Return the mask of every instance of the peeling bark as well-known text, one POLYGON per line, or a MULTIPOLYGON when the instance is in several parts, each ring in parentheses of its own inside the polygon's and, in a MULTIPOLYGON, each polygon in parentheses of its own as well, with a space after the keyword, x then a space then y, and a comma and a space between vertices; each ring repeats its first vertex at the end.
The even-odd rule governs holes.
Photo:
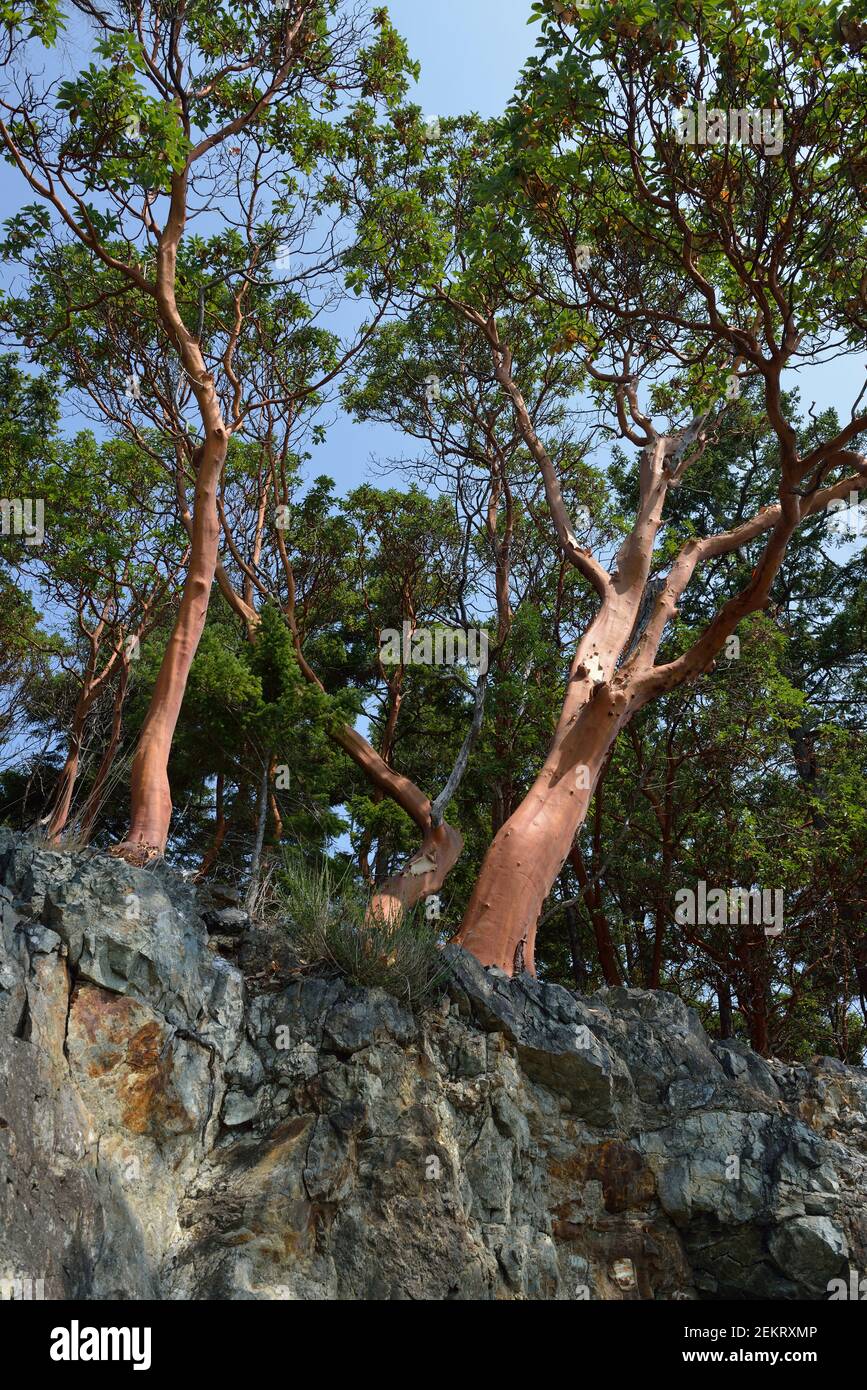
POLYGON ((463 847, 463 836, 453 827, 443 823, 435 827, 431 825, 424 835, 422 847, 399 872, 377 888, 372 897, 368 912, 368 920, 391 924, 399 920, 401 916, 431 894, 438 892, 459 857, 463 847))

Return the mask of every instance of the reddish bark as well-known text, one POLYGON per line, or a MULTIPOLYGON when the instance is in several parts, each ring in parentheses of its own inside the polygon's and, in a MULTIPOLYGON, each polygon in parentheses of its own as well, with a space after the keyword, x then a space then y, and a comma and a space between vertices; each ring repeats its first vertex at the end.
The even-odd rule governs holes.
MULTIPOLYGON (((770 507, 729 533, 688 543, 675 561, 633 657, 626 643, 635 626, 667 488, 679 475, 679 441, 648 436, 642 459, 641 502, 635 528, 620 552, 618 568, 609 576, 575 543, 551 464, 530 426, 519 395, 503 367, 501 378, 514 399, 524 437, 541 466, 551 511, 565 555, 593 584, 603 601, 600 611, 578 650, 559 727, 545 764, 527 798, 500 829, 485 860, 457 940, 487 964, 496 964, 509 973, 524 968, 533 971, 534 939, 539 912, 583 822, 594 786, 619 730, 642 704, 705 670, 741 617, 762 605, 797 519, 790 507, 770 507), (698 562, 729 551, 766 531, 771 533, 766 552, 746 590, 727 603, 697 643, 680 658, 659 669, 652 664, 661 636, 698 562), (588 770, 587 784, 575 785, 574 773, 581 764, 588 770), (625 653, 632 661, 614 674, 625 653)), ((423 835, 422 847, 400 874, 394 876, 375 896, 371 910, 387 921, 440 887, 460 853, 460 836, 449 827, 432 825, 429 802, 411 782, 395 773, 362 737, 348 727, 336 732, 336 740, 368 775, 379 793, 389 794, 414 818, 423 835)), ((302 670, 309 679, 320 684, 304 659, 291 600, 287 614, 302 670)), ((800 512, 803 517, 841 493, 839 484, 816 495, 800 512)), ((658 913, 652 980, 659 980, 663 923, 658 913)), ((760 1013, 753 1011, 755 1045, 768 1045, 760 1013)), ((620 976, 614 959, 607 959, 611 982, 620 976)))
POLYGON ((618 987, 624 984, 608 921, 601 908, 598 884, 591 887, 580 849, 574 844, 568 856, 569 861, 576 873, 592 923, 600 967, 606 984, 610 987, 618 987))
POLYGON ((219 525, 217 509, 217 489, 226 454, 227 435, 223 429, 197 450, 197 471, 190 560, 175 623, 161 664, 132 765, 131 790, 131 824, 125 840, 112 852, 132 863, 144 863, 163 854, 170 826, 172 805, 167 768, 172 741, 191 666, 204 626, 218 557, 219 525))
POLYGON ((486 965, 495 965, 509 974, 524 969, 533 974, 536 925, 545 900, 571 849, 575 835, 586 815, 592 791, 626 711, 624 702, 606 686, 600 686, 571 729, 557 737, 542 769, 528 795, 497 834, 485 858, 456 940, 486 965), (587 776, 575 777, 578 763, 587 767, 587 776))
POLYGON ((656 593, 646 588, 669 487, 678 486, 690 465, 705 451, 705 415, 671 436, 659 432, 639 406, 636 378, 599 375, 591 362, 585 363, 592 376, 613 386, 621 434, 640 449, 637 511, 634 526, 620 548, 610 573, 576 540, 554 463, 535 431, 527 405, 513 377, 512 350, 501 341, 495 316, 442 296, 477 329, 490 346, 495 376, 511 403, 519 431, 542 476, 548 509, 562 556, 593 586, 601 604, 575 655, 559 724, 543 768, 526 798, 497 833, 483 863, 457 939, 485 965, 496 965, 508 973, 533 969, 534 940, 540 911, 568 854, 613 741, 634 714, 653 699, 710 670, 725 642, 742 618, 763 608, 795 527, 867 476, 867 459, 844 447, 858 432, 854 422, 805 458, 798 458, 796 437, 781 414, 779 380, 783 359, 777 354, 763 368, 769 417, 780 444, 780 500, 727 531, 685 542, 656 593), (724 603, 698 639, 677 658, 657 667, 655 661, 662 637, 697 566, 764 536, 765 548, 747 586, 724 603), (822 489, 821 482, 835 465, 855 468, 856 474, 822 489), (575 771, 583 765, 587 786, 575 788, 575 771), (814 491, 798 487, 809 476, 816 478, 814 491))
MULTIPOLYGON (((379 888, 371 899, 369 915, 385 921, 392 921, 427 895, 438 891, 463 849, 463 836, 445 822, 434 825, 431 800, 410 779, 394 770, 367 740, 348 724, 332 729, 330 736, 358 766, 374 788, 374 795, 387 795, 409 815, 422 833, 422 846, 399 874, 395 875, 379 888)), ((323 690, 321 681, 305 657, 296 613, 294 572, 282 536, 278 531, 277 542, 288 584, 289 596, 285 612, 300 670, 308 682, 323 690)), ((394 723, 390 720, 384 747, 388 754, 399 709, 399 686, 392 707, 394 723)))
POLYGON ((463 838, 457 830, 444 823, 436 827, 430 825, 424 835, 421 848, 398 873, 377 888, 371 899, 368 917, 386 924, 396 922, 401 916, 431 894, 438 892, 459 857, 463 847, 463 838))

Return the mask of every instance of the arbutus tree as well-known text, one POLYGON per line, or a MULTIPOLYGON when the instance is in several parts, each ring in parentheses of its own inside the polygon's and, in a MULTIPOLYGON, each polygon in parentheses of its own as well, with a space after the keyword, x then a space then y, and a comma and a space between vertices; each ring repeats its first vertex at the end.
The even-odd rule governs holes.
POLYGON ((865 336, 865 191, 858 116, 867 95, 859 20, 840 25, 832 8, 790 9, 753 0, 733 13, 717 5, 662 4, 651 21, 639 5, 535 8, 544 25, 540 53, 529 63, 493 155, 495 167, 458 223, 461 234, 435 293, 477 331, 542 477, 557 546, 596 594, 597 610, 572 655, 565 700, 548 754, 530 793, 501 828, 487 853, 457 939, 486 965, 533 970, 535 933, 541 909, 568 856, 616 737, 647 703, 708 671, 740 620, 764 607, 791 537, 802 523, 866 485, 867 459, 857 448, 867 422, 857 387, 847 420, 819 441, 805 441, 783 400, 785 370, 863 348, 865 336), (603 427, 636 452, 636 504, 632 527, 609 566, 579 542, 564 497, 564 463, 536 427, 522 387, 522 361, 502 327, 504 308, 521 304, 552 353, 568 351, 580 364, 603 427), (690 469, 729 429, 728 408, 744 375, 757 383, 776 446, 776 500, 745 516, 735 511, 726 528, 682 539, 668 534, 665 505, 672 490, 690 485, 690 469), (710 563, 738 550, 754 561, 747 581, 727 595, 700 634, 673 658, 656 664, 661 641, 691 581, 710 563), (717 143, 684 144, 675 109, 703 103, 720 117, 765 111, 773 140, 747 134, 747 143, 717 143))
MULTIPOLYGON (((33 293, 5 300, 6 320, 41 364, 71 363, 68 381, 145 448, 173 458, 180 514, 191 544, 189 573, 135 759, 132 825, 120 852, 140 860, 162 851, 172 811, 165 764, 214 579, 252 634, 267 598, 268 508, 286 501, 270 421, 335 379, 386 312, 402 298, 449 312, 473 340, 541 482, 556 541, 550 553, 559 573, 580 578, 597 611, 573 643, 562 708, 541 771, 522 802, 511 788, 458 937, 486 963, 532 970, 535 928, 620 732, 648 702, 705 672, 741 618, 764 607, 788 543, 799 527, 857 490, 864 477, 862 392, 846 422, 817 438, 799 428, 783 394, 784 371, 864 345, 864 176, 857 131, 864 95, 861 6, 783 10, 755 0, 733 14, 717 5, 661 4, 652 21, 639 3, 581 8, 539 4, 543 41, 494 140, 476 128, 461 149, 420 150, 418 114, 400 107, 384 131, 374 110, 378 97, 394 108, 404 92, 405 51, 379 9, 366 24, 337 0, 224 10, 194 4, 104 13, 80 2, 76 17, 96 27, 98 60, 77 80, 36 89, 26 59, 57 36, 58 10, 42 0, 7 32, 5 117, 0 127, 8 158, 38 198, 8 222, 7 250, 31 269, 33 293), (322 257, 301 275, 312 300, 331 306, 337 283, 371 296, 374 314, 349 343, 282 384, 269 370, 287 303, 257 316, 251 306, 273 297, 271 263, 298 215, 303 237, 324 232, 322 257), (776 446, 774 500, 691 534, 672 524, 671 496, 692 484, 699 458, 737 477, 742 464, 724 447, 744 376, 757 387, 776 446), (616 557, 586 545, 572 506, 589 449, 616 440, 632 452, 635 504, 616 557), (737 552, 748 556, 701 632, 659 658, 673 619, 709 566, 737 552), (229 446, 260 418, 263 454, 244 505, 243 544, 232 528, 224 484, 229 446), (549 424, 535 390, 566 365, 592 423, 569 438, 549 424), (673 109, 705 103, 692 127, 707 144, 684 144, 673 109), (157 438, 138 427, 139 387, 157 438)), ((379 910, 392 916, 439 887, 460 853, 461 838, 416 781, 396 772, 357 730, 335 719, 331 734, 375 786, 410 814, 423 845, 383 895, 379 910)), ((284 564, 278 529, 272 540, 283 568, 281 608, 305 679, 325 688, 298 622, 297 555, 284 564)))
MULTIPOLYGON (((529 746, 536 752, 538 721, 547 731, 556 691, 560 641, 572 641, 586 621, 590 607, 567 563, 550 563, 544 491, 509 404, 493 375, 489 355, 471 328, 442 304, 421 301, 399 321, 378 331, 347 377, 344 398, 356 418, 390 423, 420 452, 388 462, 444 499, 459 521, 464 553, 454 599, 459 607, 450 622, 485 626, 489 635, 483 730, 472 748, 471 797, 458 796, 456 817, 468 842, 450 897, 460 903, 483 836, 485 845, 522 796, 529 746)), ((414 780, 425 780, 424 766, 437 757, 443 741, 432 737, 429 729, 449 723, 450 715, 441 677, 427 681, 416 667, 408 683, 399 669, 405 729, 401 741, 402 766, 414 766, 414 780)), ((522 339, 534 413, 549 431, 570 440, 575 374, 569 361, 533 353, 531 339, 522 339)), ((603 480, 589 467, 576 467, 570 481, 582 536, 599 535, 598 521, 605 515, 603 480), (590 528, 590 503, 598 523, 590 528)), ((473 167, 477 122, 442 122, 440 141, 468 171, 473 167)), ((428 555, 437 543, 434 530, 414 543, 428 555)), ((515 336, 522 334, 520 312, 508 324, 515 336)), ((400 615, 401 600, 393 595, 391 620, 400 615)))
MULTIPOLYGON (((429 586, 431 557, 424 558, 427 543, 447 517, 444 503, 439 506, 440 521, 430 529, 438 509, 421 493, 405 498, 362 488, 336 508, 329 479, 319 478, 303 495, 299 471, 306 444, 314 443, 322 427, 315 422, 324 397, 307 384, 313 365, 320 379, 340 360, 333 335, 301 326, 297 336, 275 342, 272 352, 251 362, 249 376, 256 388, 246 411, 244 436, 231 441, 217 502, 221 533, 216 579, 223 597, 242 624, 251 644, 257 641, 263 605, 272 605, 289 627, 300 673, 323 698, 323 719, 330 738, 357 765, 375 801, 387 799, 422 830, 422 848, 375 893, 370 911, 388 917, 393 902, 410 905, 439 886, 460 848, 460 837, 442 817, 433 822, 431 801, 414 780, 393 768, 390 753, 394 729, 379 748, 352 725, 357 709, 341 697, 355 659, 339 659, 343 641, 375 636, 364 602, 366 536, 378 532, 377 581, 401 553, 406 557, 406 577, 414 570, 429 586), (349 608, 356 608, 355 619, 347 624, 349 608)), ((254 346, 282 306, 260 301, 249 314, 254 346)), ((181 517, 190 530, 183 469, 179 467, 177 484, 181 517)), ((259 774, 260 787, 272 783, 280 758, 275 748, 270 767, 259 774)), ((461 550, 455 537, 444 542, 444 552, 461 550)), ((271 787, 270 805, 276 825, 276 800, 271 787)), ((182 422, 176 417, 173 433, 182 436, 182 422)), ((172 406, 163 395, 160 408, 171 413, 172 406)))
POLYGON ((35 80, 66 22, 55 0, 36 0, 5 29, 0 133, 6 157, 35 198, 7 223, 7 254, 16 253, 50 295, 7 301, 7 320, 37 359, 75 336, 77 329, 102 329, 99 362, 113 378, 96 382, 86 361, 76 384, 115 401, 158 390, 188 400, 193 447, 184 462, 191 476, 190 558, 177 612, 133 762, 130 830, 115 852, 140 863, 164 851, 172 814, 167 762, 190 668, 203 628, 220 547, 219 488, 230 438, 243 426, 246 404, 236 356, 257 274, 269 275, 284 234, 293 235, 299 217, 326 252, 309 276, 341 267, 352 232, 340 236, 317 181, 322 159, 348 157, 359 147, 358 131, 403 95, 408 67, 405 50, 382 9, 369 13, 337 0, 302 0, 222 6, 192 0, 166 5, 145 0, 104 8, 73 0, 72 14, 80 36, 92 42, 95 60, 73 80, 35 80), (169 367, 141 383, 134 356, 124 363, 120 350, 128 336, 169 367), (216 232, 185 259, 192 221, 216 232))
MULTIPOLYGON (((844 747, 858 787, 863 716, 864 558, 862 548, 842 545, 821 513, 796 529, 772 586, 765 612, 738 625, 713 673, 647 706, 629 725, 596 784, 591 811, 559 876, 556 899, 542 916, 541 962, 546 974, 563 970, 564 921, 571 909, 580 930, 569 934, 574 959, 592 969, 596 957, 605 983, 684 990, 683 981, 702 976, 692 968, 701 933, 684 950, 683 927, 673 921, 675 891, 697 881, 785 886, 786 933, 772 940, 744 934, 743 962, 764 970, 779 991, 788 990, 787 1017, 797 1017, 802 975, 809 983, 829 918, 837 924, 838 989, 857 993, 860 939, 858 840, 863 838, 863 818, 834 763, 844 747), (722 874, 711 847, 727 840, 732 848, 722 874), (793 968, 784 986, 780 979, 792 939, 793 968)), ((725 446, 733 454, 729 466, 720 467, 721 440, 692 466, 690 486, 677 489, 666 506, 670 540, 723 528, 732 513, 750 514, 772 500, 777 447, 756 386, 746 386, 735 405, 725 446)), ((712 617, 728 592, 750 580, 750 555, 734 551, 717 558, 686 591, 662 648, 665 660, 684 650, 712 617)), ((614 508, 627 512, 634 503, 635 479, 624 453, 611 468, 614 508)), ((798 426, 804 440, 818 443, 838 425, 832 414, 811 412, 798 426)), ((742 994, 722 952, 708 987, 720 990, 721 1005, 742 994)), ((751 1007, 751 1017, 760 1025, 763 1010, 751 1007)), ((776 1047, 781 1027, 771 1027, 776 1047)))
MULTIPOLYGON (((364 526, 380 531, 378 569, 388 568, 388 532, 396 554, 407 552, 409 569, 422 570, 426 516, 436 517, 436 507, 421 494, 401 499, 363 488, 333 512, 329 480, 319 478, 302 497, 298 469, 304 444, 315 440, 319 393, 292 378, 292 354, 282 346, 251 367, 262 409, 248 409, 244 444, 235 443, 218 500, 222 553, 215 573, 221 592, 255 643, 263 604, 273 604, 289 628, 300 673, 325 700, 327 734, 358 768, 377 803, 387 798, 414 823, 422 838, 421 848, 372 893, 371 914, 388 919, 438 889, 459 854, 463 840, 443 815, 466 759, 445 776, 445 792, 434 803, 417 782, 392 766, 388 736, 379 749, 353 726, 346 701, 338 699, 347 672, 334 654, 346 635, 334 629, 349 594, 364 593, 364 526), (404 521, 414 536, 397 534, 404 521), (377 508, 384 513, 381 526, 374 521, 377 508)), ((328 342, 318 342, 321 373, 328 364, 328 342)), ((474 720, 464 742, 467 749, 478 730, 474 720)), ((452 539, 444 548, 460 549, 452 539)))
MULTIPOLYGON (((132 765, 132 826, 116 852, 141 862, 164 851, 172 812, 166 765, 190 667, 202 631, 213 579, 254 638, 260 603, 270 592, 259 571, 271 508, 287 510, 285 439, 305 410, 339 374, 387 311, 390 295, 414 278, 435 230, 416 197, 382 193, 376 104, 392 109, 401 168, 414 168, 424 147, 424 128, 416 108, 397 108, 409 69, 404 46, 380 7, 367 12, 336 0, 298 0, 294 3, 219 9, 194 3, 169 12, 148 4, 106 15, 83 3, 76 8, 95 26, 99 57, 77 83, 50 84, 39 97, 22 67, 26 50, 17 30, 9 40, 7 117, 0 130, 13 163, 48 206, 28 205, 7 224, 6 251, 30 270, 30 293, 6 300, 6 321, 40 361, 62 366, 70 385, 105 424, 128 431, 141 448, 172 464, 181 519, 191 539, 187 579, 132 765), (245 556, 234 537, 223 489, 229 447, 240 434, 262 445, 241 531, 253 516, 253 544, 245 556), (331 312, 348 291, 373 310, 342 343, 312 322, 318 312, 331 312), (389 275, 369 275, 371 240, 385 255, 389 275), (352 247, 357 224, 364 247, 352 247)), ((432 810, 432 800, 408 778, 396 773, 357 730, 335 717, 331 735, 379 792, 394 799, 421 831, 422 847, 374 905, 376 911, 401 910, 438 887, 460 850, 461 836, 432 810)), ((296 616, 295 578, 277 527, 276 540, 287 591, 282 607, 305 679, 325 690, 306 656, 296 616)), ((58 14, 49 4, 33 14, 33 41, 51 44, 58 14)))

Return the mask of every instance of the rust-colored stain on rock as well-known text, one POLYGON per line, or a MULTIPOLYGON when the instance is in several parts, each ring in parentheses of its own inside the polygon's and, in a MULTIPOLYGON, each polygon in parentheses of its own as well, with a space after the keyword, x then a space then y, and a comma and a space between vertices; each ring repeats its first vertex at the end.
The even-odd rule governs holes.
POLYGON ((95 986, 84 984, 76 986, 73 994, 69 1033, 75 1037, 82 1056, 82 1064, 91 1078, 99 1078, 115 1068, 124 1058, 125 1046, 140 1011, 139 1006, 125 996, 113 994, 95 986))
POLYGON ((164 1038, 164 1031, 156 1021, 152 1021, 141 1028, 128 1040, 126 1052, 126 1062, 131 1071, 143 1072, 160 1066, 160 1052, 164 1038))
POLYGON ((630 1145, 617 1140, 606 1140, 600 1144, 579 1149, 567 1160, 556 1160, 551 1163, 549 1171, 552 1178, 581 1185, 591 1181, 598 1181, 601 1185, 606 1212, 614 1214, 648 1206, 656 1194, 654 1174, 644 1163, 639 1153, 630 1145))
POLYGON ((72 1000, 72 1018, 76 1027, 84 1036, 85 1041, 92 1045, 123 1044, 129 1036, 136 1014, 140 1012, 139 1006, 127 996, 114 994, 95 986, 84 984, 75 987, 72 1000))
POLYGON ((155 1024, 148 1024, 129 1040, 127 1055, 127 1065, 130 1073, 122 1122, 133 1133, 155 1136, 188 1131, 193 1125, 192 1119, 178 1098, 172 1083, 172 1065, 170 1055, 162 1060, 160 1056, 161 1029, 155 1024))
POLYGON ((149 1010, 127 996, 114 994, 98 986, 82 983, 74 992, 69 1035, 74 1038, 76 1061, 89 1077, 97 1081, 105 1078, 121 1109, 121 1122, 130 1133, 158 1137, 190 1131, 197 1123, 180 1101, 173 1083, 174 1061, 172 1048, 165 1049, 166 1027, 151 1016, 149 1010))

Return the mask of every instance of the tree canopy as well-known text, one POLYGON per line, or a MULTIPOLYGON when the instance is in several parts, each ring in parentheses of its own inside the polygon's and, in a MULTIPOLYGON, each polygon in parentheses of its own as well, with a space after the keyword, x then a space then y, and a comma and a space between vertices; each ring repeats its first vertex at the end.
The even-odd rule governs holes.
POLYGON ((820 1051, 859 1061, 867 1044, 867 822, 865 766, 867 213, 865 0, 527 2, 538 40, 503 113, 426 120, 411 95, 418 67, 383 7, 340 0, 246 0, 240 4, 31 0, 2 9, 0 139, 16 206, 3 223, 0 385, 0 819, 58 845, 86 842, 141 864, 162 856, 199 880, 230 879, 260 917, 288 854, 366 894, 369 924, 393 929, 417 907, 449 938, 510 975, 527 969, 582 991, 621 985, 674 990, 701 1011, 710 1030, 795 1059, 820 1051), (318 470, 318 452, 338 427, 388 431, 394 453, 341 488, 318 470), (63 35, 75 35, 80 71, 58 58, 63 35), (834 399, 814 405, 817 380, 834 399))

